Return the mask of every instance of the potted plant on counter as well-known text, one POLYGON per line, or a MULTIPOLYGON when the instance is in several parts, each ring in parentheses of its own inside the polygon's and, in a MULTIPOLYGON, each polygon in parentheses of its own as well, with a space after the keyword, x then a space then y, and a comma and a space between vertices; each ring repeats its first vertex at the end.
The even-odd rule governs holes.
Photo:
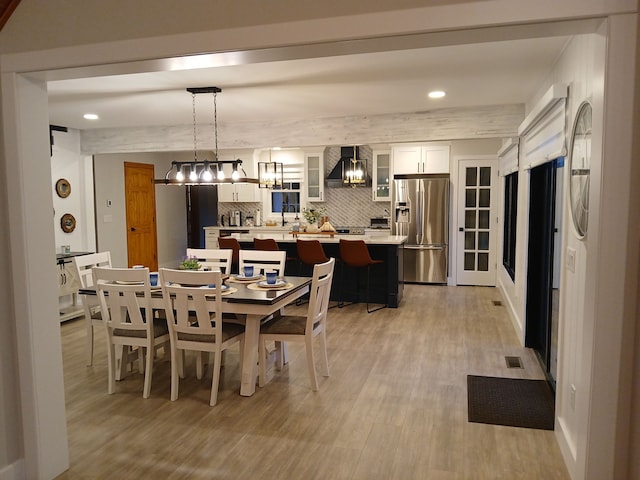
POLYGON ((322 207, 318 209, 310 208, 311 209, 303 208, 302 213, 304 217, 308 224, 306 231, 310 233, 318 233, 319 229, 318 223, 320 218, 326 213, 326 207, 322 207))
POLYGON ((199 270, 201 266, 199 262, 198 261, 197 257, 193 256, 189 257, 184 257, 181 264, 179 268, 182 270, 199 270))

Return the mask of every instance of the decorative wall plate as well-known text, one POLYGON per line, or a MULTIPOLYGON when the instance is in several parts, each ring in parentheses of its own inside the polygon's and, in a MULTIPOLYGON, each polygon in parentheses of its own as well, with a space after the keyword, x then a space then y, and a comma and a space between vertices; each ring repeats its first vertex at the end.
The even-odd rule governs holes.
POLYGON ((73 232, 76 226, 76 222, 75 217, 71 214, 69 213, 65 213, 61 218, 61 228, 65 233, 69 233, 73 232))
POLYGON ((56 192, 59 197, 64 198, 68 197, 69 196, 71 192, 71 188, 70 184, 67 179, 61 178, 56 183, 56 192))
POLYGON ((590 172, 592 126, 592 108, 590 102, 584 101, 578 109, 571 138, 570 163, 570 204, 573 221, 578 236, 582 238, 586 235, 588 227, 590 172))

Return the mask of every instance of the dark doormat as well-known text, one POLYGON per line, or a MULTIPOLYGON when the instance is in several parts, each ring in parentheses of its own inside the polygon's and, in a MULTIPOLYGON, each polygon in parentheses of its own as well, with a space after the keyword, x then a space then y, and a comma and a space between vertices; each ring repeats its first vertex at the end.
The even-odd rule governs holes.
POLYGON ((511 379, 507 378, 467 375, 468 395, 468 422, 550 430, 554 430, 554 395, 548 383, 544 380, 511 379))

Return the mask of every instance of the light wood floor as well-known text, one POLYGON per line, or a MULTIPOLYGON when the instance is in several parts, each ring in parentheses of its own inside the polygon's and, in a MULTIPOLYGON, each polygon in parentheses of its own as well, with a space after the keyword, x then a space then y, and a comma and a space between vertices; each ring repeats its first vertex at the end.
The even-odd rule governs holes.
POLYGON ((501 300, 497 289, 482 287, 407 286, 400 309, 384 309, 368 315, 363 304, 329 310, 328 337, 331 377, 320 377, 320 390, 315 393, 310 390, 303 348, 292 344, 290 365, 276 374, 271 382, 250 398, 239 397, 238 350, 230 350, 223 370, 217 407, 209 407, 210 377, 197 381, 193 364, 180 384, 180 396, 176 402, 169 401, 169 360, 157 359, 150 399, 142 399, 142 375, 136 373, 117 383, 116 394, 107 395, 106 353, 103 331, 98 331, 94 366, 85 367, 85 332, 83 318, 62 324, 62 334, 71 468, 58 479, 331 479, 569 479, 553 433, 548 431, 469 423, 467 417, 466 375, 471 374, 524 378, 544 378, 532 352, 520 347, 504 307, 494 306, 491 300, 501 300), (525 369, 506 369, 505 355, 522 357, 525 369))

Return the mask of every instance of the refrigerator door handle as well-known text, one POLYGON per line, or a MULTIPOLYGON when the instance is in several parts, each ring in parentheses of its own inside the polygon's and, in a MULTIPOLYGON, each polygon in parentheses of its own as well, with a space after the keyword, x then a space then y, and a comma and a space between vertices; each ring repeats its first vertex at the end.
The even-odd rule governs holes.
POLYGON ((423 240, 423 236, 424 196, 424 192, 422 182, 418 183, 416 199, 417 199, 416 214, 416 244, 422 244, 423 240))

